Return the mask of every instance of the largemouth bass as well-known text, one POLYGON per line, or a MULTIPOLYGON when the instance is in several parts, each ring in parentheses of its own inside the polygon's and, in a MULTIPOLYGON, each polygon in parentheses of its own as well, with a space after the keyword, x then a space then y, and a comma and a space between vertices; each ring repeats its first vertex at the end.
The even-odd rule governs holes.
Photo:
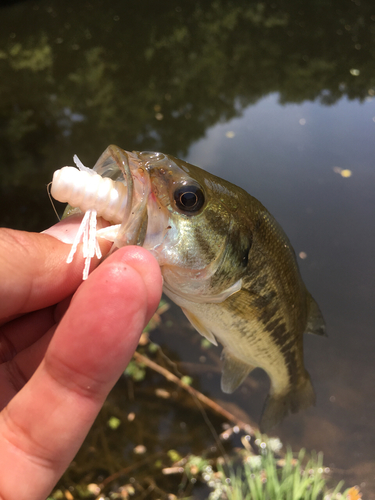
POLYGON ((97 236, 113 240, 115 247, 131 244, 141 245, 153 253, 159 263, 164 280, 164 293, 180 307, 196 330, 216 346, 218 341, 223 345, 221 389, 226 393, 232 393, 255 367, 261 367, 270 377, 270 389, 259 427, 266 433, 288 415, 315 404, 315 395, 303 358, 303 333, 324 335, 325 327, 319 308, 302 281, 292 246, 280 226, 261 203, 242 189, 197 167, 162 153, 140 152, 127 152, 115 146, 109 146, 91 171, 82 166, 88 177, 74 183, 74 196, 65 194, 68 181, 62 181, 62 170, 55 173, 52 189, 52 196, 85 211, 92 209, 114 224, 108 228, 98 231, 97 236), (114 186, 122 186, 109 202, 104 200, 103 189, 96 194, 91 184, 99 186, 101 177, 114 186))

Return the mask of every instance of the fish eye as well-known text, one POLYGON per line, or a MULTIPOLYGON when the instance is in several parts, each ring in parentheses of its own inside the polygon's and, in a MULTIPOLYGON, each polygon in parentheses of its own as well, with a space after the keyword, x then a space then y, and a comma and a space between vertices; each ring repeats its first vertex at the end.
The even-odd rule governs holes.
POLYGON ((183 185, 174 192, 174 198, 177 208, 181 211, 185 213, 192 214, 198 212, 202 207, 205 201, 205 197, 203 191, 200 186, 194 185, 183 185))

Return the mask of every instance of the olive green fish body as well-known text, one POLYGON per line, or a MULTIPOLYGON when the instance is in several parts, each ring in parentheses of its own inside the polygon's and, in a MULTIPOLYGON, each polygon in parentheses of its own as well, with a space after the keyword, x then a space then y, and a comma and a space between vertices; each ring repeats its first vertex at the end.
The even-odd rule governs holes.
POLYGON ((164 291, 184 312, 197 331, 216 345, 218 340, 224 347, 223 354, 222 390, 229 393, 235 390, 254 367, 261 367, 269 376, 271 385, 261 422, 261 430, 266 431, 281 421, 284 416, 314 404, 315 396, 303 359, 303 332, 324 335, 324 322, 318 307, 306 289, 299 272, 294 252, 289 241, 276 221, 261 203, 242 189, 197 167, 162 153, 138 152, 129 153, 111 145, 98 161, 94 169, 101 175, 111 172, 112 178, 117 178, 117 171, 122 170, 122 178, 129 187, 129 220, 123 221, 114 241, 119 247, 134 241, 151 251, 158 261, 164 278, 164 291))
MULTIPOLYGON (((295 412, 314 404, 315 396, 303 360, 303 334, 307 328, 310 305, 313 301, 301 278, 293 249, 283 231, 265 208, 255 199, 243 191, 240 198, 237 191, 237 205, 233 216, 241 219, 250 216, 252 223, 241 223, 241 229, 248 232, 248 240, 241 243, 239 234, 225 235, 222 230, 218 230, 220 237, 227 239, 227 261, 223 263, 224 275, 234 269, 240 270, 235 279, 242 278, 242 288, 219 303, 208 303, 192 302, 165 291, 182 309, 198 331, 212 341, 216 338, 225 348, 223 354, 224 363, 222 381, 223 392, 233 392, 253 368, 260 367, 266 371, 271 381, 271 389, 261 422, 261 430, 267 431, 279 422, 288 412, 295 412)), ((238 226, 232 226, 232 233, 239 232, 238 226)), ((218 271, 217 281, 224 276, 218 271)), ((206 246, 199 244, 202 252, 206 246)), ((225 224, 227 231, 230 224, 225 224)), ((210 253, 210 248, 205 250, 210 253)))
POLYGON ((168 213, 168 225, 173 236, 152 249, 159 261, 164 278, 164 292, 181 307, 192 324, 200 333, 214 343, 218 340, 224 347, 223 358, 222 388, 224 392, 233 392, 253 368, 260 367, 270 376, 271 386, 261 421, 261 430, 267 431, 282 420, 285 415, 314 405, 315 395, 303 359, 303 332, 324 334, 324 322, 318 307, 307 290, 301 278, 293 248, 280 226, 261 203, 242 189, 201 169, 171 157, 166 157, 170 166, 168 181, 165 168, 161 176, 159 167, 149 166, 151 183, 155 188, 156 199, 162 199, 168 213), (182 196, 193 191, 205 199, 194 208, 181 206, 182 196))

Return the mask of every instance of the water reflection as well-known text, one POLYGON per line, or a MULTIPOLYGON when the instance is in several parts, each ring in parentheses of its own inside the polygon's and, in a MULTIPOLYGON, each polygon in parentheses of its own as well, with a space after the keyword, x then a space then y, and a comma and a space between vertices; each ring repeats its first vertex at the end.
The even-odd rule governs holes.
MULTIPOLYGON (((280 106, 275 94, 246 109, 242 118, 209 129, 205 139, 193 145, 188 156, 189 162, 199 161, 215 173, 239 183, 264 203, 277 218, 289 236, 297 254, 301 256, 299 262, 304 279, 321 305, 327 323, 328 341, 305 335, 305 358, 318 396, 317 407, 301 416, 291 416, 279 430, 279 435, 296 446, 302 443, 309 448, 323 449, 329 464, 339 469, 346 479, 355 477, 357 482, 367 482, 367 495, 374 490, 374 472, 373 451, 375 431, 372 418, 375 398, 371 357, 375 348, 373 332, 374 262, 375 234, 366 224, 375 219, 375 201, 373 187, 375 183, 373 134, 374 130, 375 101, 368 99, 361 105, 343 99, 330 108, 311 104, 280 106), (344 171, 350 171, 351 176, 341 176, 344 171)), ((237 401, 250 415, 254 411, 252 403, 244 402, 240 397, 237 401)))
POLYGON ((281 103, 316 100, 331 105, 343 96, 361 100, 375 91, 373 76, 373 53, 375 14, 373 6, 352 3, 344 9, 339 1, 321 6, 312 5, 296 6, 295 2, 266 4, 241 1, 229 6, 226 2, 188 3, 178 8, 167 2, 139 10, 135 2, 112 1, 108 8, 97 2, 88 2, 78 8, 72 0, 63 3, 56 1, 25 2, 3 10, 4 28, 0 36, 0 61, 2 77, 0 84, 2 127, 1 164, 10 166, 4 171, 3 182, 21 185, 34 169, 31 185, 39 185, 41 174, 50 171, 53 165, 68 162, 72 151, 79 151, 89 164, 111 142, 136 149, 163 150, 182 156, 194 141, 204 136, 207 127, 240 115, 244 108, 273 92, 279 92, 281 103))
MULTIPOLYGON (((330 337, 322 348, 321 339, 306 338, 306 361, 318 395, 318 407, 288 420, 281 429, 282 437, 297 448, 303 445, 322 449, 330 463, 335 463, 349 482, 367 482, 368 499, 374 479, 374 448, 373 327, 374 215, 374 101, 370 100, 375 94, 374 64, 375 12, 374 2, 303 3, 296 1, 266 3, 229 2, 143 2, 141 10, 137 2, 85 2, 36 0, 23 2, 1 9, 2 25, 0 36, 0 119, 1 225, 40 231, 55 220, 44 189, 56 168, 71 163, 76 152, 84 163, 91 166, 110 142, 128 149, 159 150, 182 157, 242 186, 266 205, 284 227, 297 252, 307 254, 300 262, 305 281, 324 311, 330 337), (334 168, 352 170, 352 177, 344 179, 334 168)), ((216 370, 194 380, 213 396, 236 404, 257 421, 267 384, 261 373, 255 375, 254 386, 232 398, 221 395, 216 370)), ((155 334, 155 339, 172 348, 175 359, 184 354, 183 362, 195 360, 197 345, 184 343, 184 353, 179 353, 180 341, 166 329, 155 334)), ((182 330, 194 336, 181 316, 177 318, 182 330)), ((173 409, 169 409, 169 422, 174 422, 173 409)))

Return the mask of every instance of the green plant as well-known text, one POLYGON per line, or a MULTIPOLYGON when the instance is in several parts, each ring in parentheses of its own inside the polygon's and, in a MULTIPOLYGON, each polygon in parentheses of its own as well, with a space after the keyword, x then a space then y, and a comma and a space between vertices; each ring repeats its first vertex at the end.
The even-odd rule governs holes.
POLYGON ((274 444, 265 436, 257 439, 258 453, 251 451, 249 446, 244 450, 238 452, 242 459, 239 464, 234 462, 225 465, 218 463, 216 472, 210 464, 206 466, 202 472, 202 478, 212 490, 209 496, 209 500, 336 500, 348 498, 348 491, 341 493, 343 482, 339 483, 333 491, 328 488, 324 473, 330 470, 323 467, 323 458, 321 453, 305 461, 305 449, 300 450, 297 459, 289 449, 283 458, 278 458, 276 454, 278 450, 274 448, 274 444))

